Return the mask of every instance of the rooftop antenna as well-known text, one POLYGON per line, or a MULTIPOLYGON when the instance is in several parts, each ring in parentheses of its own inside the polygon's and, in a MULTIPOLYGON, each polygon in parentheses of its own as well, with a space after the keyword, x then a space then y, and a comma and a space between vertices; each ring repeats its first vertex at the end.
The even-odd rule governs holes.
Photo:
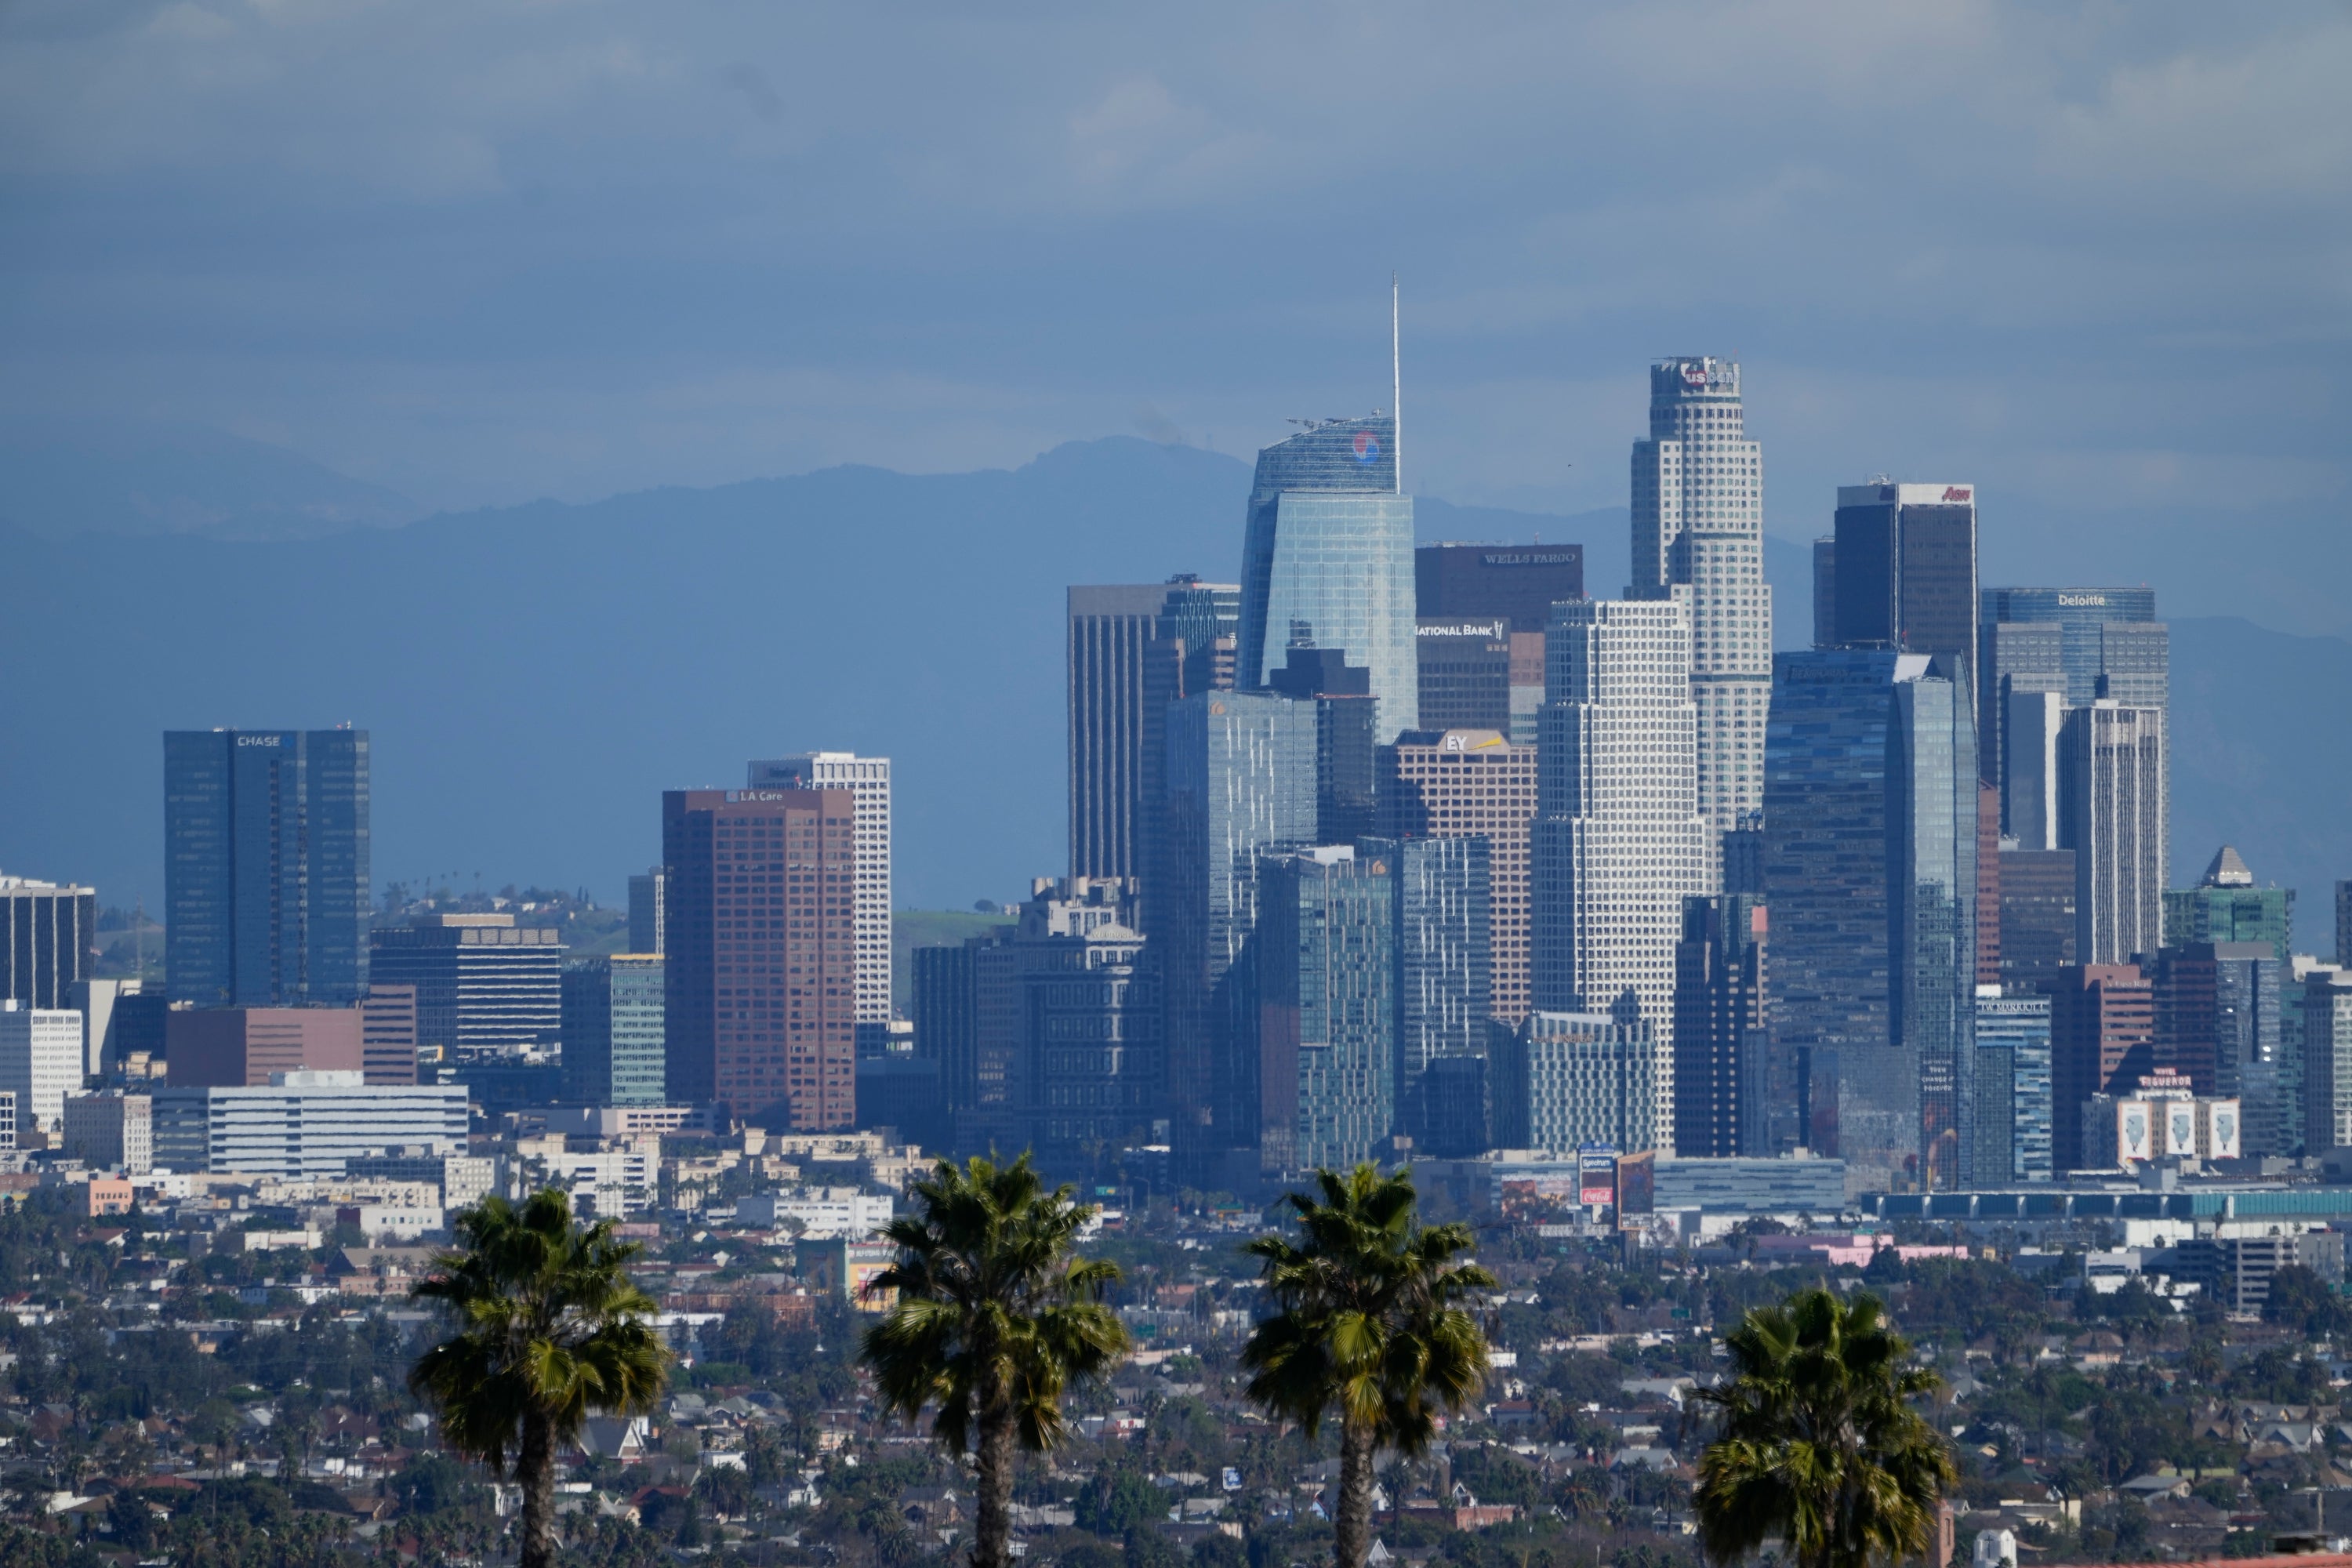
POLYGON ((1402 495, 1401 345, 1400 324, 1401 296, 1397 274, 1392 270, 1391 326, 1392 365, 1392 463, 1395 479, 1395 493, 1402 495))

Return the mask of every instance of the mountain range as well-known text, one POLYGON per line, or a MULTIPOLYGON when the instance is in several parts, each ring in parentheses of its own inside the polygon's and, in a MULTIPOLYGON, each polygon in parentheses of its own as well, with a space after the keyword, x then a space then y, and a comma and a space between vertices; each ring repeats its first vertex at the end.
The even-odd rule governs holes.
MULTIPOLYGON (((0 869, 94 882, 106 902, 161 901, 161 730, 354 723, 373 731, 376 880, 531 881, 617 894, 624 876, 657 858, 660 790, 735 783, 748 757, 813 746, 890 754, 896 763, 898 901, 937 908, 1008 897, 1064 863, 1063 585, 1236 574, 1249 466, 1228 456, 1125 437, 1066 444, 1015 469, 926 476, 846 466, 789 478, 414 518, 404 499, 255 442, 184 440, 176 448, 40 447, 23 437, 0 442, 0 562, 17 591, 0 626, 0 723, 14 739, 0 780, 0 869)), ((2305 947, 2326 951, 2327 881, 2352 873, 2352 739, 2313 715, 2312 694, 2352 688, 2352 640, 2272 630, 2242 617, 2245 574, 2198 584, 2168 554, 2143 572, 2107 570, 2063 529, 2007 531, 1987 518, 1985 581, 2150 579, 2173 624, 2175 876, 2194 877, 2221 841, 2234 842, 2260 876, 2302 889, 2305 947)), ((1616 594, 1626 578, 1629 530, 1622 508, 1559 517, 1419 500, 1423 538, 1582 542, 1591 592, 1616 594)), ((1810 637, 1810 552, 1775 536, 1765 552, 1781 647, 1810 637)), ((2281 597, 2279 619, 2306 634, 2330 612, 2281 597)))

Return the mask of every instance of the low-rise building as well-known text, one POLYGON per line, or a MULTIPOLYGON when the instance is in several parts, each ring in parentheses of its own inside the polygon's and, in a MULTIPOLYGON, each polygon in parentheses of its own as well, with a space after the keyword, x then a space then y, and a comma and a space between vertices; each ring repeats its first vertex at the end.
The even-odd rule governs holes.
POLYGON ((461 1085, 366 1085, 361 1070, 274 1073, 268 1085, 190 1088, 162 1087, 152 1091, 155 1163, 175 1171, 239 1172, 287 1177, 341 1175, 351 1159, 418 1144, 453 1151, 465 1147, 468 1121, 466 1090, 461 1085))

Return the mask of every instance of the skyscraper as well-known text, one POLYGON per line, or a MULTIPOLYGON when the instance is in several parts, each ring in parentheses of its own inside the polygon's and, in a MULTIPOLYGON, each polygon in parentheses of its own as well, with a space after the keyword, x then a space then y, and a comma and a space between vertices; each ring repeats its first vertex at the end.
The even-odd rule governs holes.
POLYGON ((1677 945, 1674 1039, 1674 1148, 1679 1157, 1734 1157, 1748 1150, 1741 1124, 1743 1088, 1761 1065, 1750 1059, 1765 1051, 1765 969, 1768 916, 1761 900, 1752 895, 1728 894, 1685 899, 1682 938, 1677 945))
POLYGON ((1240 590, 1238 585, 1202 583, 1195 574, 1179 574, 1167 583, 1152 640, 1146 647, 1143 704, 1145 718, 1139 754, 1137 831, 1140 900, 1147 903, 1158 896, 1168 874, 1161 861, 1165 833, 1167 717, 1169 705, 1186 697, 1234 688, 1240 590))
POLYGON ((2169 947, 2199 942, 2261 942, 2270 947, 2279 963, 2291 957, 2294 889, 2256 887, 2252 872, 2232 847, 2223 846, 2216 854, 2196 888, 2168 889, 2163 893, 2164 942, 2169 947))
POLYGON ((1515 1027, 1530 1005, 1532 924, 1531 830, 1537 805, 1538 747, 1514 744, 1494 731, 1406 731, 1381 753, 1381 836, 1395 839, 1483 837, 1488 845, 1490 891, 1490 1004, 1495 1019, 1515 1027))
POLYGON ((1239 1058, 1229 975, 1256 931, 1260 855, 1310 847, 1316 832, 1316 714, 1314 705, 1264 692, 1211 690, 1169 706, 1164 803, 1164 895, 1146 901, 1147 935, 1163 949, 1162 982, 1167 1001, 1167 1098, 1181 1157, 1201 1173, 1219 1166, 1224 1153, 1246 1151, 1255 1170, 1258 1064, 1239 1058))
POLYGON ((1974 1180, 1982 1187, 2007 1182, 2046 1182, 2053 1179, 2053 1140, 2051 1000, 2047 995, 2005 996, 1998 987, 1980 987, 1975 1004, 1979 1126, 1974 1180))
POLYGON ((74 1007, 75 986, 88 980, 96 942, 97 896, 92 889, 10 877, 0 877, 0 1000, 17 1000, 36 1008, 74 1007))
POLYGON ((1765 813, 1764 888, 1773 926, 1769 1024, 1773 1051, 1805 1088, 1811 1146, 1843 1157, 1856 1191, 1962 1179, 1974 1152, 1970 1142, 1977 830, 1972 720, 1946 659, 1879 651, 1844 649, 1782 654, 1776 662, 1765 813))
POLYGON ((1585 596, 1581 544, 1494 544, 1446 542, 1419 546, 1415 552, 1416 610, 1421 620, 1501 622, 1504 631, 1543 636, 1553 603, 1585 596))
POLYGON ((2316 1154, 2352 1144, 2352 970, 2326 965, 2305 976, 2302 1004, 2305 1131, 2305 1152, 2316 1154))
POLYGON ((554 927, 520 927, 511 913, 430 914, 372 931, 372 973, 377 982, 415 987, 416 1045, 444 1047, 452 1061, 478 1062, 513 1057, 554 1045, 561 1038, 562 976, 565 950, 554 927))
POLYGON ((2152 986, 2135 965, 2076 965, 2063 972, 2051 993, 2053 1164, 2059 1173, 2087 1166, 2083 1131, 2083 1110, 2095 1095, 2126 1094, 2137 1087, 2140 1077, 2154 1073, 2155 1026, 2152 986))
POLYGON ((1653 364, 1649 438, 1634 443, 1632 463, 1633 599, 1679 599, 1688 611, 1689 687, 1696 707, 1697 809, 1716 833, 1730 828, 1762 804, 1764 740, 1772 674, 1771 591, 1763 579, 1760 447, 1745 438, 1738 364, 1714 357, 1675 357, 1653 364))
POLYGON ((1977 519, 1973 484, 1876 482, 1838 488, 1832 559, 1833 645, 1948 657, 1969 691, 1974 693, 1977 635, 1977 519))
POLYGON ((1493 1064, 1496 1142, 1502 1147, 1565 1152, 1587 1143, 1606 1144, 1623 1153, 1661 1148, 1671 1131, 1661 1112, 1672 1091, 1661 1080, 1666 1061, 1648 1021, 1626 1008, 1609 1013, 1532 1011, 1517 1030, 1498 1037, 1493 1064))
POLYGON ((2352 965, 2352 879, 2338 880, 2335 886, 2336 910, 2336 961, 2340 965, 2352 965))
MULTIPOLYGON (((2083 707, 2104 696, 2126 706, 2165 709, 2168 701, 2168 627, 2156 620, 2154 592, 2147 588, 1987 588, 1979 590, 1979 635, 1980 765, 1986 779, 2009 794, 2006 736, 2012 696, 2045 691, 2058 693, 2065 708, 2083 707)), ((2013 821, 2004 820, 2004 830, 2032 848, 2055 846, 2032 842, 2013 821)))
POLYGON ((889 760, 842 752, 818 752, 749 763, 748 785, 752 789, 847 790, 855 799, 855 842, 856 1021, 863 1047, 874 1055, 887 1049, 887 1026, 892 1016, 892 811, 889 760))
POLYGON ((2165 715, 2161 709, 2125 708, 2109 700, 2096 700, 2091 706, 2069 710, 2062 740, 2061 840, 2075 853, 2077 951, 2083 963, 2117 963, 2162 945, 2162 895, 2168 865, 2168 800, 2165 715))
POLYGON ((1488 838, 1474 837, 1364 838, 1355 847, 1373 876, 1386 875, 1392 883, 1396 1083, 1394 1098, 1399 1125, 1423 1148, 1436 1106, 1424 1076, 1437 1060, 1486 1056, 1494 1012, 1491 993, 1491 847, 1488 838))
POLYGON ((634 953, 658 954, 665 951, 667 868, 655 866, 643 874, 628 878, 628 951, 634 953))
POLYGON ((1365 419, 1315 422, 1259 454, 1245 532, 1236 685, 1246 691, 1259 689, 1291 645, 1340 650, 1349 663, 1367 668, 1378 711, 1376 738, 1383 743, 1419 722, 1412 500, 1398 490, 1393 417, 1378 415, 1365 419))
POLYGON ((1272 1173, 1316 1168, 1342 1169, 1379 1157, 1396 1123, 1396 971, 1393 879, 1388 862, 1361 856, 1350 846, 1333 846, 1265 858, 1261 863, 1260 920, 1251 968, 1259 1078, 1260 1169, 1272 1173))
POLYGON ((369 976, 370 850, 369 733, 338 729, 309 731, 169 731, 165 732, 166 986, 171 999, 208 1005, 351 1005, 365 994, 369 976))
POLYGON ((595 1106, 657 1105, 666 1103, 665 986, 663 956, 656 954, 617 954, 583 960, 564 970, 562 981, 563 1096, 568 1102, 595 1106))
POLYGON ((1267 689, 1314 706, 1317 721, 1317 842, 1326 844, 1343 844, 1372 831, 1375 805, 1375 710, 1366 669, 1346 664, 1341 655, 1330 649, 1295 647, 1286 650, 1286 664, 1268 673, 1267 689))
POLYGON ((1066 655, 1070 875, 1077 878, 1127 878, 1142 876, 1138 824, 1143 808, 1140 763, 1146 728, 1154 718, 1146 700, 1145 670, 1167 591, 1162 584, 1070 586, 1066 592, 1066 655))
POLYGON ((833 1131, 854 1127, 858 948, 854 908, 861 867, 856 796, 847 788, 671 791, 663 795, 664 863, 670 872, 665 979, 665 1078, 668 1098, 685 1103, 723 1102, 746 1120, 779 1131, 833 1131))
MULTIPOLYGON (((1697 801, 1696 710, 1691 691, 1689 614, 1681 601, 1587 601, 1558 604, 1548 635, 1548 678, 1538 772, 1538 810, 1533 831, 1534 908, 1532 978, 1535 1007, 1549 1012, 1615 1011, 1634 1001, 1660 1051, 1672 1049, 1675 945, 1682 936, 1684 899, 1706 891, 1710 836, 1697 801)), ((1661 1099, 1652 1120, 1671 1137, 1671 1058, 1652 1075, 1661 1099)))
POLYGON ((2042 850, 2003 847, 2000 851, 2000 984, 2005 996, 2049 991, 2061 971, 2076 963, 2075 862, 2074 850, 2042 850))

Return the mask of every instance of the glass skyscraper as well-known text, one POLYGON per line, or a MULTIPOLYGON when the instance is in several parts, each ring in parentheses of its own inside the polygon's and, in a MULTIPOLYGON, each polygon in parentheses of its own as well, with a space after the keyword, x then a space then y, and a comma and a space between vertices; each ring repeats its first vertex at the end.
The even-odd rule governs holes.
POLYGON ((1964 1182, 1973 1163, 1972 1060, 1977 826, 1972 723, 1948 663, 1889 651, 1827 650, 1779 655, 1768 743, 1763 881, 1771 923, 1770 1045, 1803 1088, 1810 1145, 1843 1159, 1854 1192, 1964 1182))
MULTIPOLYGON (((2168 627, 2156 619, 2155 591, 2147 587, 2011 588, 1980 589, 1978 623, 1979 721, 1982 776, 2004 791, 2004 831, 2021 837, 2020 826, 2010 821, 2010 729, 2021 720, 2011 714, 2012 699, 2045 692, 2057 694, 2064 709, 2085 707, 2102 697, 2127 707, 2164 709, 2168 705, 2168 627)), ((2028 848, 2057 847, 2055 842, 2027 842, 2028 848)), ((2021 746, 2034 742, 2030 723, 2021 746)))
POLYGON ((2006 1182, 2046 1182, 2053 1179, 2051 1056, 2051 999, 2045 995, 2004 996, 1990 986, 1974 1002, 1977 1063, 1977 1108, 1979 1112, 1975 1180, 1982 1187, 2006 1182))
POLYGON ((1378 415, 1365 419, 1318 422, 1259 453, 1245 531, 1236 684, 1244 691, 1260 689, 1291 646, 1341 650, 1348 663, 1368 668, 1378 711, 1376 740, 1382 744, 1419 723, 1413 503, 1397 490, 1394 419, 1378 415))
POLYGON ((369 732, 336 728, 312 731, 167 731, 164 736, 167 990, 172 1000, 199 1005, 352 1005, 365 995, 369 980, 370 852, 369 732))
POLYGON ((1146 935, 1162 949, 1168 1107, 1181 1158, 1199 1174, 1226 1151, 1255 1150, 1259 1078, 1255 1059, 1243 1060, 1235 1037, 1246 1040, 1229 979, 1257 928, 1260 855, 1300 849, 1315 842, 1317 717, 1315 705, 1268 693, 1212 690, 1171 703, 1166 710, 1165 777, 1162 805, 1164 893, 1145 901, 1146 935))
POLYGON ((562 1093, 568 1102, 593 1106, 658 1105, 666 1102, 665 991, 664 961, 659 954, 620 954, 586 959, 562 971, 561 989, 562 1093))
POLYGON ((1492 852, 1486 837, 1361 840, 1355 847, 1373 875, 1386 875, 1393 884, 1396 1031, 1396 1099, 1399 1124, 1422 1145, 1431 1109, 1423 1075, 1437 1059, 1486 1056, 1492 1012, 1492 852))
POLYGON ((1394 916, 1397 886, 1390 864, 1340 845, 1264 859, 1257 937, 1251 962, 1260 1088, 1261 1168, 1270 1173, 1321 1168, 1343 1169, 1379 1156, 1395 1124, 1397 986, 1394 916))

